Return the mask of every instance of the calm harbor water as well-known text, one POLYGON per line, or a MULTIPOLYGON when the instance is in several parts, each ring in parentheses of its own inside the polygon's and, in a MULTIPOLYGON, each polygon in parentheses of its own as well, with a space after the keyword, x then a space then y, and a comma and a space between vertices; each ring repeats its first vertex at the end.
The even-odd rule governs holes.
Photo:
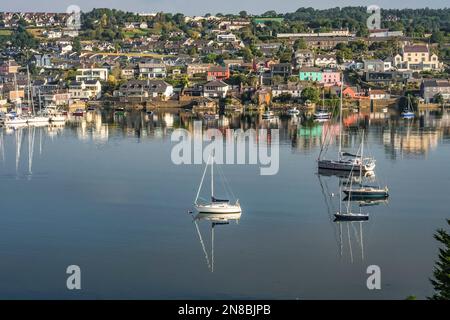
MULTIPOLYGON (((334 222, 332 216, 339 208, 339 177, 317 174, 316 162, 325 128, 336 129, 336 125, 315 123, 304 119, 280 117, 268 122, 251 115, 235 115, 203 123, 210 128, 279 128, 280 169, 277 175, 261 177, 258 165, 222 165, 223 172, 244 209, 240 220, 214 226, 214 251, 211 246, 211 221, 205 220, 193 221, 191 210, 204 165, 176 165, 171 162, 171 132, 178 127, 191 128, 193 120, 174 112, 162 112, 149 116, 137 112, 120 115, 91 112, 85 119, 66 123, 66 127, 9 129, 0 128, 0 192, 3 200, 0 221, 0 298, 127 299, 267 298, 282 299, 403 299, 409 295, 424 298, 432 293, 430 282, 438 245, 432 236, 436 229, 445 227, 445 218, 449 218, 447 195, 450 185, 450 122, 448 113, 426 111, 414 120, 403 120, 387 114, 345 116, 346 131, 343 146, 357 148, 360 140, 358 130, 363 128, 370 152, 377 160, 376 179, 390 188, 389 202, 361 208, 371 216, 368 222, 334 222), (81 266, 82 290, 69 291, 66 287, 66 267, 73 264, 81 266), (366 269, 370 264, 381 267, 381 290, 368 290, 366 269)), ((330 157, 338 152, 334 143, 328 149, 330 157)))

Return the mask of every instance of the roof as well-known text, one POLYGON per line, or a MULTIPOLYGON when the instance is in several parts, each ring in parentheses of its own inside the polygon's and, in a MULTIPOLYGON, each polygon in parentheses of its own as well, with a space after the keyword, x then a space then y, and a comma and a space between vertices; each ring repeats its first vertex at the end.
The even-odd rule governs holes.
POLYGON ((403 50, 406 53, 413 52, 428 53, 429 51, 427 46, 425 45, 408 45, 404 47, 403 50))
POLYGON ((387 94, 387 92, 383 90, 371 90, 370 92, 371 96, 373 94, 387 94))
POLYGON ((211 87, 224 87, 229 86, 226 83, 220 80, 215 80, 211 81, 205 84, 205 88, 206 86, 211 87))
POLYGON ((428 79, 423 81, 423 85, 426 87, 450 87, 450 82, 449 80, 437 79, 428 79))
POLYGON ((300 71, 301 72, 321 72, 321 69, 320 68, 312 67, 303 67, 305 68, 301 68, 300 71))
POLYGON ((122 91, 123 90, 146 90, 152 92, 165 92, 166 90, 170 85, 166 82, 162 80, 153 79, 149 79, 147 80, 131 80, 121 86, 122 91))

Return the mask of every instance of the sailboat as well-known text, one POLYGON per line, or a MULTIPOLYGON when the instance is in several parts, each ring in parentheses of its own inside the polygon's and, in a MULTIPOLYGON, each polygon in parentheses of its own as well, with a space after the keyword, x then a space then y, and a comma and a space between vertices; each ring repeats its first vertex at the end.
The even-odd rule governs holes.
MULTIPOLYGON (((362 174, 362 168, 360 165, 359 170, 359 187, 353 188, 351 183, 349 188, 343 189, 343 192, 350 198, 387 198, 389 195, 389 191, 387 185, 383 188, 367 185, 363 185, 362 182, 363 175, 362 174)), ((364 154, 364 130, 362 133, 362 140, 360 149, 362 158, 364 154)))
POLYGON ((326 110, 324 103, 324 90, 322 93, 322 107, 316 111, 313 115, 314 119, 318 121, 326 121, 330 119, 331 117, 331 113, 326 110))
POLYGON ((412 109, 411 105, 411 101, 409 95, 407 98, 407 108, 401 112, 401 117, 404 118, 414 118, 415 116, 415 114, 412 109))
MULTIPOLYGON (((335 214, 334 214, 336 222, 337 221, 361 221, 368 220, 370 216, 366 213, 362 213, 361 211, 361 207, 358 208, 360 208, 359 212, 355 212, 357 213, 351 211, 351 203, 349 198, 347 201, 346 209, 345 213, 342 209, 342 199, 340 199, 340 207, 339 211, 335 214)), ((352 172, 350 175, 350 181, 353 181, 352 172)), ((351 184, 350 187, 351 189, 351 184)))
POLYGON ((375 169, 375 160, 372 158, 364 158, 360 155, 342 152, 342 121, 343 91, 343 80, 341 83, 340 109, 339 124, 339 139, 338 159, 334 160, 321 159, 323 149, 322 147, 318 159, 318 166, 319 170, 323 169, 330 170, 336 170, 353 171, 354 169, 358 170, 362 170, 363 172, 372 171, 375 169))
POLYGON ((34 105, 34 103, 31 90, 31 84, 29 72, 29 68, 27 67, 28 88, 27 93, 28 91, 28 105, 30 106, 31 110, 31 114, 27 119, 27 123, 30 124, 37 124, 35 125, 44 124, 48 124, 49 122, 49 117, 43 114, 36 115, 34 105))
POLYGON ((22 111, 21 104, 21 98, 19 97, 18 90, 16 75, 15 73, 14 75, 14 79, 15 89, 16 94, 15 111, 14 112, 10 112, 5 115, 3 122, 5 126, 15 127, 18 126, 22 126, 27 125, 27 120, 26 118, 21 116, 22 111))
POLYGON ((214 194, 214 155, 210 155, 206 164, 194 203, 195 208, 198 213, 213 213, 220 214, 241 213, 242 211, 238 200, 236 200, 235 204, 231 204, 229 200, 216 198, 214 194), (211 200, 204 203, 198 203, 200 193, 207 170, 209 164, 211 167, 211 200))

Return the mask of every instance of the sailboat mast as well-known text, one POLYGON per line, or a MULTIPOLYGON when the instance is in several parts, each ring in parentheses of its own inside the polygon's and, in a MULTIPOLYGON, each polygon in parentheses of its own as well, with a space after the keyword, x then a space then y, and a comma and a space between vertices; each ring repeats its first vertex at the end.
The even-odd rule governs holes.
POLYGON ((212 155, 211 162, 211 198, 215 197, 214 196, 214 171, 213 167, 214 161, 214 155, 212 155))
POLYGON ((363 129, 362 134, 361 151, 361 162, 359 168, 360 166, 360 184, 362 184, 362 167, 363 163, 362 162, 364 158, 364 133, 365 133, 363 129))
POLYGON ((32 102, 31 93, 31 84, 29 71, 29 67, 27 64, 27 88, 28 102, 27 102, 29 107, 31 107, 31 111, 34 116, 34 107, 31 102, 32 102))
POLYGON ((339 115, 340 113, 339 120, 339 160, 341 160, 342 146, 342 119, 343 121, 342 116, 343 98, 343 81, 344 83, 343 72, 341 75, 342 79, 341 80, 341 84, 340 103, 340 108, 339 115))

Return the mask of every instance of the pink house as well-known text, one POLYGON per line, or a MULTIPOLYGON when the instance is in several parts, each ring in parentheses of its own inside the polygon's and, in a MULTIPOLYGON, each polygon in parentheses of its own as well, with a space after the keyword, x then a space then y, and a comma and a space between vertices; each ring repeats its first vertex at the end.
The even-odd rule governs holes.
POLYGON ((322 74, 322 78, 320 81, 320 83, 324 85, 325 87, 332 86, 340 86, 341 84, 341 72, 339 72, 331 70, 323 70, 322 74))

